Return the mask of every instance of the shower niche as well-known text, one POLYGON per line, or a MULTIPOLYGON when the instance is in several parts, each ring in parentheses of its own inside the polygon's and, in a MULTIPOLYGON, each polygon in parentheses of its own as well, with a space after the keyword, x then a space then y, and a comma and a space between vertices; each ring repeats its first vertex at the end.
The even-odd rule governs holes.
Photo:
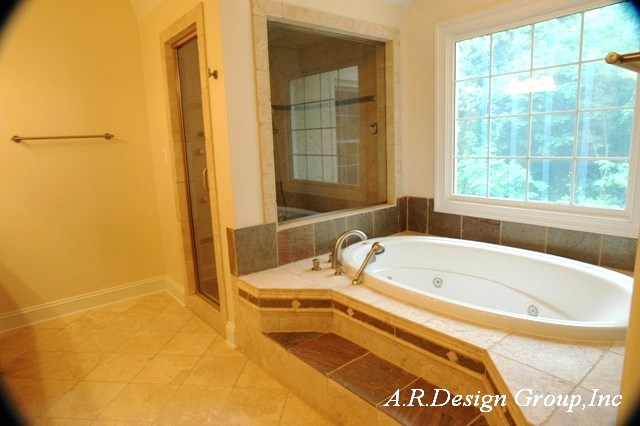
POLYGON ((387 166, 385 84, 385 43, 340 36, 275 22, 267 22, 277 208, 279 223, 319 214, 387 203, 387 166))

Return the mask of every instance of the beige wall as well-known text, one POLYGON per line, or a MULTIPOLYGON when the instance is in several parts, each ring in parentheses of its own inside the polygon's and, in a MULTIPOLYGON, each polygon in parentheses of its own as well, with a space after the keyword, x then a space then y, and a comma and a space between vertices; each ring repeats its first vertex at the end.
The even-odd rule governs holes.
POLYGON ((229 143, 232 179, 233 179, 233 204, 235 213, 235 224, 237 228, 263 223, 261 170, 258 137, 258 128, 257 105, 253 56, 253 46, 251 4, 251 0, 220 0, 223 45, 222 50, 224 58, 225 72, 228 77, 225 81, 227 114, 229 126, 229 143))
POLYGON ((0 159, 0 314, 162 275, 163 267, 149 137, 146 122, 146 108, 137 23, 128 0, 31 0, 22 6, 3 30, 0 48, 0 159), (16 134, 24 136, 89 134, 112 132, 117 136, 110 141, 99 139, 24 142, 16 145, 9 138, 16 134))
POLYGON ((513 2, 509 0, 452 0, 436 2, 420 0, 413 0, 406 10, 406 20, 403 33, 403 93, 404 136, 403 157, 403 166, 407 172, 404 177, 403 187, 408 195, 419 197, 434 197, 434 172, 435 108, 435 39, 435 25, 441 22, 513 2))

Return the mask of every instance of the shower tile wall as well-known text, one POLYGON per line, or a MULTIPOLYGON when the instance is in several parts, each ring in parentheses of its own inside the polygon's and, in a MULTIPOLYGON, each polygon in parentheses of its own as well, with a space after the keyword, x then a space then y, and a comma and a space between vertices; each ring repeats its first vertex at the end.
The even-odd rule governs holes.
POLYGON ((541 226, 434 212, 434 200, 430 198, 408 197, 407 220, 407 230, 425 234, 493 243, 557 255, 601 266, 629 271, 633 271, 637 246, 637 239, 541 226))

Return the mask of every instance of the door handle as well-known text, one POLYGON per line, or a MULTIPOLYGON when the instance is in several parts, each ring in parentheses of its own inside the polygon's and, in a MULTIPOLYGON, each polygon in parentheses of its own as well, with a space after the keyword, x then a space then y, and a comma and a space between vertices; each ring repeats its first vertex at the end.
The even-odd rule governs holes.
POLYGON ((208 169, 206 168, 204 169, 203 170, 202 175, 204 187, 205 187, 207 191, 209 191, 208 176, 208 169))

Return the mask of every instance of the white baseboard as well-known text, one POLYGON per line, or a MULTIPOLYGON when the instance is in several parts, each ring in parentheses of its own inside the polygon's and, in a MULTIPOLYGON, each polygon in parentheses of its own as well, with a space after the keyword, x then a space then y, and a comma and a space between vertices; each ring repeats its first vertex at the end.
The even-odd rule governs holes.
POLYGON ((186 300, 186 293, 184 287, 166 275, 164 278, 165 282, 165 288, 168 293, 182 305, 185 306, 187 305, 186 300))
POLYGON ((31 307, 0 315, 0 332, 6 331, 32 324, 80 312, 132 298, 146 295, 162 291, 166 291, 179 301, 184 304, 184 291, 178 283, 165 276, 160 276, 114 287, 107 289, 72 297, 31 307))

